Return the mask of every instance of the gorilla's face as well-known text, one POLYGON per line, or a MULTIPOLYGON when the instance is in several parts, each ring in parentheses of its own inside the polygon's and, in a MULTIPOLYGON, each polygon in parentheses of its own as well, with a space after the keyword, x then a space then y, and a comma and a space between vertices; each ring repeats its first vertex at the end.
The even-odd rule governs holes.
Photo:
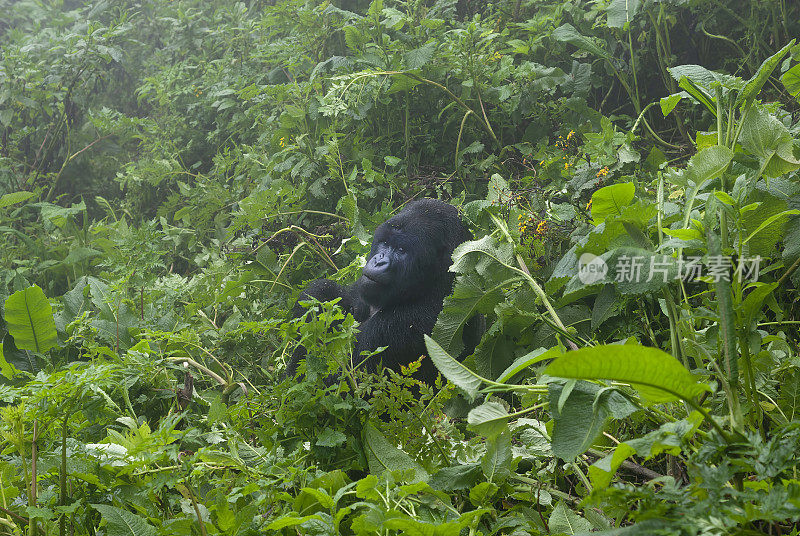
POLYGON ((453 277, 448 272, 453 249, 459 241, 453 240, 453 221, 458 222, 458 228, 462 228, 455 208, 449 205, 424 200, 411 203, 398 214, 379 226, 375 232, 370 255, 359 283, 359 289, 364 300, 370 305, 376 307, 417 301, 435 288, 442 287, 442 278, 453 277))

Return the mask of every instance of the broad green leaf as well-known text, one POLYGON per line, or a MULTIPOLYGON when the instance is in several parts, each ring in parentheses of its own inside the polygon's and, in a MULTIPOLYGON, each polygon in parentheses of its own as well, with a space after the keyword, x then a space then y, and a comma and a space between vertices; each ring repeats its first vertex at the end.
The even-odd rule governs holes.
POLYGON ((499 383, 505 383, 511 380, 517 374, 523 370, 535 364, 545 360, 554 358, 563 354, 560 349, 554 348, 547 350, 540 348, 518 358, 503 372, 501 373, 495 381, 499 383))
POLYGON ((429 477, 427 471, 413 460, 409 455, 390 443, 372 423, 368 422, 364 429, 364 436, 367 456, 370 472, 375 475, 379 475, 386 470, 393 471, 413 470, 414 475, 412 482, 427 481, 429 477))
POLYGON ((16 292, 7 298, 5 302, 5 319, 9 333, 13 336, 16 346, 20 349, 43 353, 57 345, 57 334, 51 306, 43 291, 35 285, 24 290, 16 292))
POLYGON ((787 91, 796 99, 800 102, 800 64, 797 64, 790 69, 783 75, 781 79, 787 91))
POLYGON ((683 98, 689 98, 690 96, 687 92, 683 91, 668 96, 660 99, 660 105, 664 118, 668 115, 683 98))
POLYGON ((710 87, 715 80, 714 73, 698 65, 683 65, 674 67, 668 69, 671 75, 688 94, 698 102, 704 105, 712 114, 716 115, 716 107, 714 103, 714 99, 709 92, 710 87))
POLYGON ((495 305, 504 301, 505 296, 502 289, 509 281, 503 281, 489 288, 484 288, 482 279, 474 272, 458 277, 454 286, 452 295, 445 298, 442 310, 433 329, 432 336, 449 354, 457 356, 461 354, 464 346, 462 336, 465 325, 481 311, 487 312, 492 310, 495 305))
POLYGON ((638 11, 640 6, 640 0, 613 0, 606 10, 607 16, 607 26, 615 28, 625 28, 627 24, 631 22, 638 11))
POLYGON ((631 456, 636 453, 635 449, 625 443, 618 444, 612 453, 598 460, 588 468, 588 474, 591 481, 595 487, 600 489, 608 487, 611 483, 613 477, 617 470, 624 461, 631 456))
POLYGON ((714 192, 716 198, 725 204, 731 206, 736 206, 736 200, 731 196, 727 193, 723 191, 718 190, 714 192))
POLYGON ((780 50, 768 58, 764 60, 759 68, 750 80, 748 80, 745 87, 738 97, 736 101, 737 106, 755 97, 761 90, 763 86, 780 61, 794 44, 796 39, 793 39, 780 50))
POLYGON ((606 51, 598 46, 589 38, 581 34, 570 24, 565 24, 555 29, 552 33, 552 37, 558 41, 569 43, 581 49, 605 59, 610 59, 611 55, 606 51))
POLYGON ((638 390, 643 398, 655 403, 670 402, 680 399, 688 400, 693 398, 710 387, 697 381, 694 377, 677 359, 659 349, 635 345, 601 345, 569 352, 558 358, 545 369, 546 374, 557 377, 593 380, 611 380, 629 383, 638 390))
POLYGON ((146 519, 138 515, 123 509, 109 505, 99 504, 90 505, 99 512, 102 518, 107 524, 104 532, 109 536, 156 536, 157 533, 156 528, 149 524, 146 519))
POLYGON ((550 534, 567 534, 571 535, 583 532, 589 532, 593 528, 590 522, 568 508, 564 501, 559 501, 551 513, 548 520, 548 526, 550 534))
POLYGON ((746 239, 744 239, 742 243, 745 244, 751 240, 755 236, 774 223, 778 220, 784 220, 788 219, 788 216, 800 214, 800 210, 793 209, 791 210, 786 210, 777 214, 775 214, 764 220, 758 227, 758 228, 748 235, 746 239))
POLYGON ((738 306, 743 321, 742 323, 745 329, 755 329, 752 323, 758 313, 761 309, 762 304, 767 297, 777 288, 778 284, 774 283, 765 284, 763 283, 755 283, 755 288, 747 294, 747 296, 738 306))
POLYGON ((425 334, 425 342, 430 357, 437 369, 450 381, 464 391, 472 401, 477 397, 478 391, 482 383, 482 379, 447 353, 440 345, 429 336, 425 334))
POLYGON ((686 170, 689 180, 699 187, 706 182, 717 178, 723 173, 730 163, 733 158, 733 151, 726 147, 720 145, 716 145, 704 149, 693 155, 688 164, 686 170))
POLYGON ((8 193, 0 197, 0 209, 4 208, 11 205, 25 201, 36 195, 32 192, 22 191, 17 192, 8 193))
POLYGON ((602 387, 584 382, 570 381, 565 385, 555 382, 549 384, 549 409, 553 418, 552 439, 551 447, 554 455, 565 461, 574 461, 577 456, 584 452, 593 444, 595 439, 601 432, 609 416, 607 409, 604 404, 598 404, 598 393, 602 387))
POLYGON ((634 197, 635 187, 633 183, 622 183, 604 187, 598 190, 592 195, 591 205, 591 213, 594 225, 596 226, 603 222, 609 216, 616 215, 620 215, 624 207, 628 205, 632 202, 634 197))
POLYGON ((0 375, 4 376, 5 378, 11 380, 18 371, 13 365, 7 362, 4 356, 3 351, 3 344, 4 343, 0 342, 0 375))
POLYGON ((284 528, 297 526, 311 520, 322 519, 318 514, 313 514, 306 516, 300 517, 289 515, 280 517, 271 522, 266 528, 268 530, 272 530, 277 531, 284 528))
POLYGON ((469 427, 484 437, 494 437, 507 430, 508 426, 509 414, 501 404, 497 402, 485 402, 485 403, 471 410, 468 415, 468 423, 469 427))
POLYGON ((800 168, 800 161, 794 155, 794 148, 793 139, 787 128, 775 117, 760 105, 754 105, 746 115, 739 140, 743 148, 759 158, 764 175, 768 177, 777 177, 800 168))
POLYGON ((510 474, 510 463, 512 459, 511 442, 511 432, 507 431, 495 437, 488 439, 486 443, 486 451, 481 460, 481 467, 488 482, 503 482, 510 474))

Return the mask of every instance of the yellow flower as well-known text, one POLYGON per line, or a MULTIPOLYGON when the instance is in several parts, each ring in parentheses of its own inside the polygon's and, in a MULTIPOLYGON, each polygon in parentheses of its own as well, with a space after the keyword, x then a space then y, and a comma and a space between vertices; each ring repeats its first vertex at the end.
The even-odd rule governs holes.
POLYGON ((590 199, 588 203, 586 205, 586 209, 587 211, 591 208, 592 204, 592 199, 590 199))
POLYGON ((573 130, 572 130, 568 133, 567 138, 567 140, 569 140, 575 135, 575 131, 573 130))

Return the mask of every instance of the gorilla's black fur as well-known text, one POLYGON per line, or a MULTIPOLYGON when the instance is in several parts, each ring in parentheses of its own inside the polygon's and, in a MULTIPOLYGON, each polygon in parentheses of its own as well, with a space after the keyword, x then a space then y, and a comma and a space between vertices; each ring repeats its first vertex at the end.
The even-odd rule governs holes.
MULTIPOLYGON (((448 271, 452 263, 451 256, 456 246, 472 237, 462 222, 454 206, 431 198, 408 203, 402 211, 379 226, 375 231, 370 256, 360 278, 355 284, 345 287, 326 279, 320 279, 311 283, 301 295, 298 301, 313 297, 321 301, 329 301, 341 297, 340 306, 360 322, 353 362, 360 362, 360 354, 386 345, 386 350, 366 361, 365 368, 373 372, 381 360, 385 367, 397 370, 427 352, 422 334, 430 334, 443 305, 443 299, 452 292, 454 274, 448 271)), ((420 379, 431 384, 436 377, 437 370, 430 359, 425 358, 420 371, 420 379)), ((466 355, 474 350, 478 338, 475 333, 465 333, 466 355)), ((305 352, 300 348, 289 364, 287 372, 292 376, 305 352)), ((306 311, 297 303, 292 311, 293 317, 299 317, 306 311)))

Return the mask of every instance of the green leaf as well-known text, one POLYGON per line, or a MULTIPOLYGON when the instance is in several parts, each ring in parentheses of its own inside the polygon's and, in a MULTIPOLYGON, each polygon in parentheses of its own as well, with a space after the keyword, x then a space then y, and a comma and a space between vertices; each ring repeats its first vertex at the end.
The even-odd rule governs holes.
POLYGON ((760 105, 754 105, 749 111, 743 121, 742 132, 739 141, 744 149, 757 156, 761 164, 764 175, 768 177, 776 177, 800 168, 800 161, 794 155, 793 139, 788 129, 775 117, 760 105))
POLYGON ((428 353, 431 359, 439 371, 451 382, 463 390, 472 401, 476 398, 483 379, 452 357, 435 341, 430 336, 425 335, 425 341, 428 353))
POLYGON ((421 83, 416 79, 401 73, 392 76, 392 85, 386 90, 386 94, 389 95, 399 92, 408 91, 421 83))
POLYGON ((623 208, 631 203, 634 197, 635 187, 633 183, 622 183, 604 187, 596 191, 592 196, 591 204, 592 202, 591 213, 595 227, 603 222, 608 216, 621 214, 623 208))
POLYGON ((660 105, 664 118, 668 115, 683 98, 689 98, 690 96, 687 92, 683 91, 668 96, 660 99, 660 105))
POLYGON ((24 290, 16 292, 7 298, 5 302, 5 319, 9 333, 13 336, 16 346, 20 349, 43 353, 57 345, 57 333, 50 303, 41 288, 35 285, 24 290))
POLYGON ((788 220, 788 216, 800 214, 800 210, 790 209, 773 215, 767 218, 753 231, 743 240, 742 244, 745 244, 751 240, 755 236, 774 223, 778 220, 788 220))
POLYGON ((429 474, 407 454, 390 443, 371 422, 367 422, 364 431, 366 450, 370 471, 373 475, 379 475, 386 470, 393 471, 413 471, 412 482, 428 481, 429 474))
POLYGON ((698 65, 682 65, 668 69, 673 78, 678 81, 678 85, 688 93, 693 98, 698 102, 703 105, 716 117, 716 108, 715 101, 709 92, 711 85, 716 79, 712 72, 698 65))
POLYGON ((600 489, 607 488, 611 483, 613 476, 624 461, 636 452, 634 448, 625 443, 618 444, 612 453, 598 460, 588 468, 588 474, 591 481, 595 487, 600 489))
POLYGON ((408 69, 419 69, 429 62, 437 48, 436 42, 430 42, 416 49, 406 52, 404 56, 405 64, 408 69))
POLYGON ((572 535, 581 532, 589 532, 593 528, 590 522, 568 508, 563 501, 559 501, 552 511, 548 520, 548 526, 550 534, 565 534, 572 535))
POLYGON ((32 192, 23 191, 19 191, 6 194, 0 197, 0 209, 4 208, 11 205, 25 201, 36 195, 32 192))
POLYGON ((607 16, 607 26, 615 28, 624 28, 631 22, 638 11, 640 6, 640 0, 613 0, 606 10, 607 16))
POLYGON ((506 369, 498 377, 495 381, 499 383, 505 383, 509 381, 516 375, 522 371, 535 364, 545 360, 554 358, 563 354, 559 348, 553 348, 546 350, 542 347, 518 358, 506 369))
POLYGON ((497 402, 485 402, 485 403, 471 410, 468 415, 468 426, 473 430, 485 437, 494 437, 507 430, 508 426, 509 415, 503 406, 497 402))
POLYGON ((466 324, 480 312, 490 310, 496 305, 504 301, 505 296, 502 290, 508 280, 503 281, 486 289, 480 276, 473 272, 457 277, 451 296, 446 297, 440 314, 435 325, 431 336, 451 355, 460 355, 463 349, 463 331, 466 324))
POLYGON ((727 168, 733 158, 733 151, 725 146, 717 145, 704 149, 693 155, 688 164, 686 170, 688 179, 699 187, 708 181, 718 178, 727 168))
POLYGON ((551 447, 554 455, 565 461, 573 461, 579 455, 587 450, 593 443, 595 438, 600 434, 609 415, 605 406, 597 403, 597 397, 600 387, 586 382, 579 382, 571 381, 565 386, 555 382, 549 384, 549 409, 553 418, 552 439, 551 447))
POLYGON ((593 380, 611 380, 629 383, 646 399, 654 403, 670 402, 680 399, 689 400, 710 388, 705 384, 698 382, 690 372, 675 358, 659 349, 635 345, 602 345, 569 352, 558 358, 545 369, 546 374, 557 377, 593 380))
POLYGON ((581 49, 605 59, 611 59, 611 55, 606 51, 598 46, 589 38, 581 34, 570 24, 565 24, 555 29, 552 33, 552 37, 558 41, 569 43, 581 49))
POLYGON ((787 91, 796 99, 800 102, 800 64, 797 64, 790 69, 783 75, 781 79, 787 91))
POLYGON ((503 482, 510 474, 510 463, 512 459, 511 442, 511 433, 507 431, 497 436, 488 439, 486 443, 486 451, 481 460, 481 467, 488 482, 503 482))
POLYGON ((157 533, 156 528, 149 524, 146 519, 128 511, 114 506, 99 504, 90 505, 101 514, 102 518, 107 524, 105 533, 109 536, 156 536, 157 533))
POLYGON ((759 68, 750 80, 748 80, 745 87, 738 97, 736 101, 737 106, 756 96, 761 90, 763 86, 780 61, 794 44, 796 39, 793 39, 780 50, 768 58, 764 60, 759 68))

